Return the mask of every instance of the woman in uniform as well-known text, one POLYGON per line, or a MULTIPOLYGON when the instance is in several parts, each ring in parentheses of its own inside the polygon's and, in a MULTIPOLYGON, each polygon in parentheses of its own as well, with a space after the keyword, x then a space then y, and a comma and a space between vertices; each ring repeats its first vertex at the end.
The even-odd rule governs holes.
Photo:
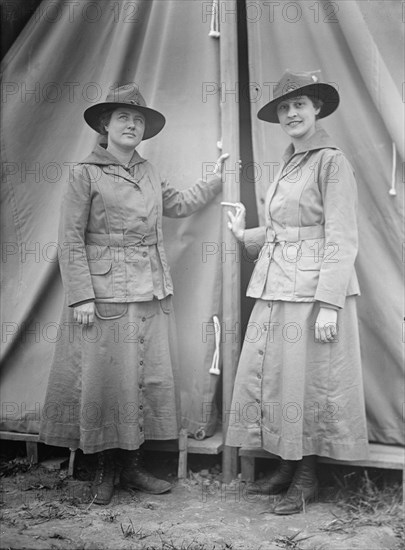
MULTIPOLYGON (((57 345, 49 380, 39 439, 47 444, 81 449, 86 454, 97 454, 98 465, 92 489, 95 504, 108 504, 113 497, 115 472, 118 462, 122 466, 120 477, 121 486, 156 494, 170 491, 170 483, 152 476, 143 466, 141 448, 145 440, 177 439, 179 431, 179 386, 175 331, 172 304, 173 287, 163 243, 162 216, 177 217, 188 216, 202 208, 222 190, 221 177, 215 176, 208 182, 201 181, 188 190, 178 191, 159 175, 155 168, 135 150, 142 140, 150 139, 162 130, 166 120, 161 113, 148 107, 137 86, 129 83, 111 91, 105 102, 94 105, 85 111, 84 118, 93 129, 106 137, 106 146, 97 145, 90 155, 74 167, 62 204, 59 237, 61 250, 60 267, 66 298, 61 324, 63 335, 57 345)), ((222 155, 217 164, 218 174, 227 155, 222 155)))
POLYGON ((247 330, 236 377, 227 440, 228 445, 263 449, 281 457, 279 468, 260 489, 268 494, 286 493, 273 510, 277 515, 301 512, 304 504, 316 498, 318 485, 316 474, 317 455, 343 460, 355 460, 367 457, 367 436, 356 304, 359 288, 354 265, 358 247, 356 207, 357 195, 353 169, 344 154, 317 121, 335 112, 339 103, 339 94, 333 86, 320 82, 317 73, 293 73, 287 70, 275 87, 274 98, 259 111, 257 118, 280 126, 292 141, 283 157, 282 169, 268 190, 265 205, 265 226, 245 230, 245 207, 239 203, 234 211, 229 213, 229 229, 249 249, 255 248, 260 251, 246 295, 256 299, 247 330), (249 324, 255 329, 249 333, 249 324))

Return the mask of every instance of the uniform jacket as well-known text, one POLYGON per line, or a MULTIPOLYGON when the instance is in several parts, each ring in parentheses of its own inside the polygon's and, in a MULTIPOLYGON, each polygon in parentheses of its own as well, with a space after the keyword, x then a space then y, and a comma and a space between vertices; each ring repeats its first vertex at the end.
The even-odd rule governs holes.
POLYGON ((283 157, 284 165, 268 190, 265 203, 265 226, 246 230, 244 236, 244 243, 246 247, 260 251, 247 291, 248 296, 262 299, 307 302, 318 300, 340 308, 344 306, 346 296, 360 293, 354 266, 358 248, 357 219, 357 193, 353 170, 349 162, 324 130, 318 128, 313 136, 295 150, 291 144, 283 157))
POLYGON ((162 216, 183 217, 191 215, 210 201, 222 190, 221 178, 214 178, 209 182, 199 182, 187 190, 179 191, 169 185, 166 180, 162 180, 153 166, 135 152, 130 164, 133 169, 133 176, 108 152, 98 145, 90 156, 73 168, 63 200, 59 233, 61 273, 69 307, 81 301, 95 299, 106 302, 127 302, 152 300, 154 291, 151 262, 151 254, 158 258, 165 297, 174 291, 163 243, 162 216))

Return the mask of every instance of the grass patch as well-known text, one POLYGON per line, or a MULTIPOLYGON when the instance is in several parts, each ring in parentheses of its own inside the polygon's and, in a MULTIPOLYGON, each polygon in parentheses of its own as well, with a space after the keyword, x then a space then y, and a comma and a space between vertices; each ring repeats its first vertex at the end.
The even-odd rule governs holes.
POLYGON ((369 526, 379 527, 386 526, 392 528, 399 540, 405 548, 405 538, 402 499, 402 483, 388 483, 382 474, 373 479, 370 478, 369 472, 365 469, 362 473, 354 472, 344 475, 334 475, 335 482, 338 487, 336 502, 343 514, 333 514, 336 518, 326 526, 320 529, 329 532, 340 532, 351 534, 360 527, 369 526))

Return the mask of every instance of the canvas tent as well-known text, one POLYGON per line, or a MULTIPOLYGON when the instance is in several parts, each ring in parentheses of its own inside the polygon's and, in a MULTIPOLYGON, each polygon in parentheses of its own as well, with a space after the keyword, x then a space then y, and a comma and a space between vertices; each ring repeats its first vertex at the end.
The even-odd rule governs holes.
MULTIPOLYGON (((1 142, 3 172, 1 192, 2 214, 2 305, 1 430, 37 433, 63 298, 58 269, 56 237, 61 193, 71 164, 85 157, 96 141, 96 134, 82 123, 83 109, 106 97, 109 85, 137 81, 148 103, 167 115, 166 131, 142 145, 141 154, 151 160, 178 187, 183 189, 211 170, 220 150, 217 142, 231 155, 224 172, 224 198, 235 201, 241 195, 262 219, 264 194, 287 143, 278 128, 257 120, 256 111, 271 98, 273 85, 285 68, 296 70, 321 69, 325 81, 336 84, 343 98, 340 109, 324 123, 355 166, 359 191, 360 252, 356 263, 363 293, 358 302, 370 440, 388 444, 404 444, 403 416, 404 382, 402 347, 402 272, 404 153, 404 118, 402 94, 404 75, 402 2, 390 1, 297 2, 172 0, 91 1, 43 0, 3 60, 1 142), (239 174, 239 157, 244 161, 239 174), (247 30, 247 45, 242 38, 247 30)), ((251 271, 251 262, 239 252, 227 229, 218 201, 187 220, 165 222, 166 243, 175 284, 175 301, 180 347, 184 425, 192 436, 199 430, 210 436, 218 419, 219 377, 208 373, 216 346, 212 317, 218 315, 222 328, 221 357, 224 421, 227 413, 240 342, 240 299, 243 312, 251 307, 239 286, 239 272, 251 271)))
MULTIPOLYGON (((49 370, 55 343, 60 336, 59 319, 63 298, 58 269, 57 228, 61 196, 70 166, 88 154, 96 142, 98 135, 83 123, 83 112, 88 106, 104 99, 110 86, 137 81, 149 105, 165 113, 168 132, 140 147, 141 154, 152 161, 180 190, 213 171, 215 161, 221 151, 217 143, 222 139, 221 116, 230 131, 234 120, 216 99, 206 96, 220 79, 220 59, 228 55, 226 47, 221 47, 216 37, 210 37, 211 7, 203 14, 201 2, 141 2, 115 3, 111 1, 71 3, 63 1, 45 0, 39 6, 4 60, 3 91, 2 150, 4 179, 2 189, 3 288, 2 397, 2 430, 37 433, 49 370)), ((182 375, 183 424, 191 435, 213 435, 218 417, 216 391, 220 378, 209 374, 215 348, 215 336, 212 319, 215 313, 222 321, 228 314, 221 307, 223 266, 217 250, 222 242, 220 198, 208 208, 186 220, 166 220, 164 231, 171 268, 178 292, 175 297, 182 375)), ((237 128, 223 137, 223 145, 237 163, 237 128)), ((239 299, 236 274, 233 286, 227 285, 224 293, 234 309, 239 299)), ((227 194, 231 200, 237 199, 238 187, 229 176, 224 186, 233 187, 227 194)), ((229 360, 236 366, 238 350, 234 347, 229 360)), ((223 64, 228 74, 236 60, 223 64)), ((235 249, 228 233, 225 237, 235 249)))
POLYGON ((252 102, 252 131, 255 161, 261 169, 262 176, 256 179, 258 210, 262 214, 263 199, 267 185, 287 143, 281 131, 258 120, 256 116, 258 107, 265 103, 264 91, 286 67, 313 69, 320 68, 325 81, 334 84, 340 91, 341 103, 337 113, 321 122, 349 157, 355 169, 359 196, 359 255, 356 263, 362 294, 358 301, 361 346, 370 441, 404 444, 403 406, 405 395, 401 324, 403 318, 402 253, 404 209, 403 195, 404 173, 404 104, 401 96, 404 78, 404 31, 402 7, 397 2, 340 2, 310 3, 304 2, 273 4, 274 13, 261 2, 261 16, 258 20, 254 8, 248 21, 251 90, 259 82, 262 98, 252 102), (397 195, 389 193, 393 186, 397 195))

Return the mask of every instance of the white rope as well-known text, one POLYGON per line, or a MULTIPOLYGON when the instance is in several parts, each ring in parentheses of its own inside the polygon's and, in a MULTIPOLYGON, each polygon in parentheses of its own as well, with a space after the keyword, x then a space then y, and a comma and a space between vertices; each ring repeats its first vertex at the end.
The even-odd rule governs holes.
POLYGON ((213 318, 215 338, 215 349, 211 366, 209 372, 211 374, 220 375, 219 362, 220 350, 221 332, 221 328, 220 323, 218 317, 214 315, 213 318))
POLYGON ((397 158, 396 145, 394 141, 392 143, 392 166, 391 183, 391 187, 389 191, 389 195, 393 196, 397 196, 396 187, 396 172, 397 158))
POLYGON ((219 0, 213 0, 212 5, 211 17, 211 21, 209 35, 210 37, 214 37, 216 38, 220 37, 219 24, 219 0))

